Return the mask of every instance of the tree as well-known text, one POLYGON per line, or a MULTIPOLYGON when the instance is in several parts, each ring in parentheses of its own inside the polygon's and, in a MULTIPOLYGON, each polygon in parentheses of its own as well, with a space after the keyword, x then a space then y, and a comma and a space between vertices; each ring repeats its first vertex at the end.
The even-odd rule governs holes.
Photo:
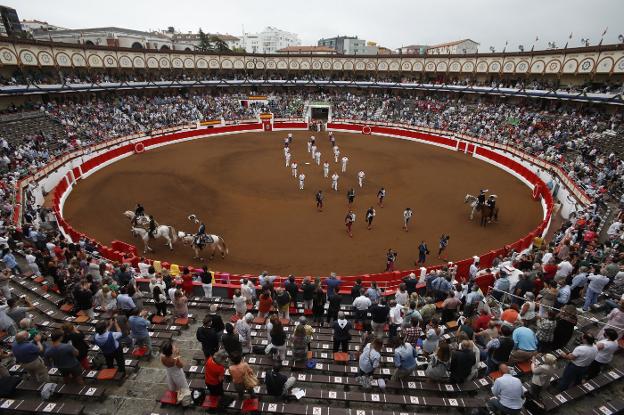
POLYGON ((197 46, 197 50, 204 52, 211 50, 212 48, 213 47, 209 38, 203 31, 200 27, 199 32, 199 45, 197 46))
POLYGON ((210 35, 209 40, 212 45, 212 50, 219 52, 223 52, 230 51, 230 49, 225 41, 222 40, 219 36, 215 35, 210 35))

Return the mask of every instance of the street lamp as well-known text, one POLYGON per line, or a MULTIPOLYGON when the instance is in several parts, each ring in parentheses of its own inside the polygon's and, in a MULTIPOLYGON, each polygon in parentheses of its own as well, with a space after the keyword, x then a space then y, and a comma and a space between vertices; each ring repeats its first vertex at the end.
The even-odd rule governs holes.
POLYGON ((582 37, 581 42, 585 47, 589 47, 589 41, 591 41, 587 38, 583 38, 582 37))
POLYGON ((490 52, 494 53, 495 52, 495 48, 492 46, 489 47, 490 52))
POLYGON ((548 42, 548 48, 551 49, 556 49, 557 47, 555 42, 548 42))
POLYGON ((524 46, 522 45, 518 45, 518 48, 520 52, 524 52, 524 46))
POLYGON ((623 34, 619 34, 621 35, 618 35, 618 40, 620 43, 624 43, 624 36, 623 34))

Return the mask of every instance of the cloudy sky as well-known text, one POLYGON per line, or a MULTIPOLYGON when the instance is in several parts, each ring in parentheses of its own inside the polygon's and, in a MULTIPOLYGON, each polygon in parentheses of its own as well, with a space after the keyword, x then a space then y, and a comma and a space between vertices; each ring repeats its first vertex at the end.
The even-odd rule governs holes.
POLYGON ((624 34, 624 0, 363 0, 233 0, 225 1, 203 0, 107 0, 100 2, 89 0, 3 0, 2 4, 16 8, 21 19, 35 19, 70 28, 113 26, 143 30, 165 29, 170 25, 183 32, 191 31, 196 32, 200 26, 204 31, 240 35, 243 29, 251 33, 262 30, 267 25, 298 33, 304 45, 316 44, 318 38, 339 35, 355 35, 391 48, 412 44, 434 44, 464 38, 470 38, 480 43, 480 50, 485 51, 492 45, 500 51, 508 40, 507 50, 517 50, 517 45, 522 44, 528 49, 539 36, 535 49, 545 48, 550 40, 563 47, 572 32, 571 46, 580 45, 580 38, 589 38, 592 45, 598 43, 604 30, 609 27, 603 43, 617 43, 619 34, 624 34))

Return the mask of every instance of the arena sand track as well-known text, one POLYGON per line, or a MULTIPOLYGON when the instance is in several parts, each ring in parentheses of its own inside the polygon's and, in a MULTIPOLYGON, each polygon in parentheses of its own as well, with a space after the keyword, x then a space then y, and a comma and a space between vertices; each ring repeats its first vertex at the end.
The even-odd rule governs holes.
MULTIPOLYGON (((187 232, 195 232, 197 227, 185 218, 193 212, 206 222, 207 232, 224 236, 231 254, 224 260, 217 258, 209 264, 212 269, 241 273, 258 273, 265 269, 275 274, 324 275, 331 271, 344 275, 381 272, 385 269, 385 250, 392 248, 398 251, 397 269, 413 268, 419 242, 425 239, 432 254, 427 265, 442 263, 436 257, 439 236, 443 233, 451 234, 447 255, 450 260, 463 259, 515 241, 535 228, 542 219, 541 204, 532 200, 530 190, 516 178, 495 167, 466 155, 432 146, 394 138, 344 133, 335 134, 342 154, 349 157, 347 173, 341 174, 332 157, 330 172, 339 171, 339 192, 330 191, 331 180, 322 178, 322 168, 313 163, 306 150, 307 132, 295 132, 291 151, 306 175, 305 190, 301 191, 289 168, 285 167, 282 146, 286 132, 236 134, 202 139, 163 147, 124 159, 79 182, 65 203, 64 214, 73 227, 107 244, 116 239, 135 244, 142 251, 142 242, 132 237, 129 222, 121 213, 141 202, 157 221, 187 232), (468 219, 469 208, 464 202, 465 193, 475 194, 481 187, 499 195, 500 221, 484 229, 468 219), (343 221, 347 211, 346 191, 352 186, 356 188, 354 238, 348 238, 343 221), (409 233, 402 231, 402 211, 410 206, 414 213, 409 233), (373 204, 377 212, 372 231, 367 230, 364 218, 366 209, 373 204), (325 192, 325 209, 321 214, 316 210, 314 196, 319 188, 325 192), (387 189, 385 208, 376 207, 376 193, 382 185, 387 189), (362 169, 367 173, 363 190, 357 187, 356 173, 362 169)), ((156 251, 150 257, 184 265, 202 264, 192 260, 192 250, 178 242, 173 253, 159 240, 152 244, 156 251)), ((331 153, 327 133, 317 133, 317 142, 324 161, 331 153)))

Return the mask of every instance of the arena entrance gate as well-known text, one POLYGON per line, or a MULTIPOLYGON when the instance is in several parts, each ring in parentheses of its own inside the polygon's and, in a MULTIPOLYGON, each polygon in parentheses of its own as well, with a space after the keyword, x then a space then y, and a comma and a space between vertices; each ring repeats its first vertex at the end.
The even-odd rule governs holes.
POLYGON ((324 102, 310 102, 305 105, 304 110, 304 118, 309 122, 320 121, 323 123, 331 122, 332 111, 331 104, 324 102))
POLYGON ((273 129, 273 114, 271 113, 261 113, 259 116, 261 123, 262 121, 263 130, 266 131, 272 131, 273 129))

